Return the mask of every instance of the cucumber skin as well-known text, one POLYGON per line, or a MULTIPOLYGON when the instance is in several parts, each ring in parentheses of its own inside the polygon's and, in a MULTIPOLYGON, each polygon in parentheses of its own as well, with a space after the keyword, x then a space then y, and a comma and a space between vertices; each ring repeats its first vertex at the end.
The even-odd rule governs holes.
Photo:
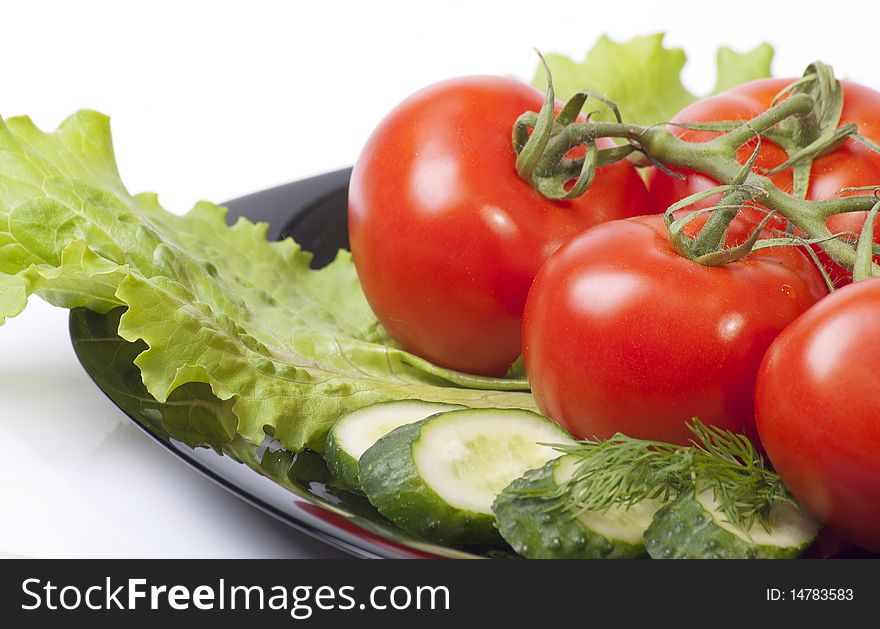
POLYGON ((715 524, 711 516, 691 492, 682 495, 658 511, 645 534, 646 547, 650 556, 655 559, 785 559, 797 557, 809 546, 809 542, 800 547, 784 547, 750 544, 715 524))
POLYGON ((426 484, 420 478, 412 456, 413 444, 419 438, 422 426, 433 417, 399 427, 382 437, 362 455, 358 467, 358 473, 363 491, 379 512, 402 529, 426 540, 451 545, 478 544, 497 544, 502 541, 494 524, 495 516, 455 508, 449 505, 426 484))
POLYGON ((562 510, 548 512, 548 501, 516 492, 555 488, 554 469, 560 459, 554 459, 541 468, 527 472, 523 477, 512 482, 498 497, 493 505, 500 534, 518 554, 529 559, 627 559, 647 556, 645 546, 616 540, 613 543, 603 536, 586 528, 576 517, 562 510))
POLYGON ((325 445, 324 458, 329 471, 333 477, 341 481, 351 490, 361 493, 364 493, 360 483, 358 468, 358 461, 350 455, 341 447, 336 439, 334 431, 332 429, 328 434, 325 445))

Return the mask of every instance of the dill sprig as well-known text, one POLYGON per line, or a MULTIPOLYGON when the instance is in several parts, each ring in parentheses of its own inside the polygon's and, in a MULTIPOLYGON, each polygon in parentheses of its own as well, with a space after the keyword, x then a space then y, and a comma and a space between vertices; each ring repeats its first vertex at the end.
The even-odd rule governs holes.
POLYGON ((635 439, 619 433, 607 440, 585 440, 570 446, 555 446, 559 451, 577 458, 573 475, 553 490, 547 490, 537 497, 548 499, 551 508, 566 508, 576 513, 584 511, 605 511, 613 506, 631 506, 644 500, 667 502, 685 491, 712 491, 721 511, 729 522, 745 530, 749 529, 757 522, 769 530, 771 507, 781 501, 796 504, 777 474, 765 466, 763 458, 745 436, 703 424, 696 418, 687 426, 695 434, 689 446, 635 439))

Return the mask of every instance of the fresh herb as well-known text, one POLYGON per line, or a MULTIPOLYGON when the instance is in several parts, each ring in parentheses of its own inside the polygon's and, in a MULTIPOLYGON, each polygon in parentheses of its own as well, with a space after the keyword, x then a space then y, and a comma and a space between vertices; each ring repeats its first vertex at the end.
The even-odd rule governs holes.
POLYGON ((618 434, 607 440, 584 440, 573 446, 557 446, 558 450, 579 459, 571 478, 546 492, 545 497, 554 508, 567 508, 575 512, 590 511, 603 512, 616 505, 630 506, 648 499, 666 502, 687 491, 712 489, 726 520, 744 530, 749 530, 756 522, 768 529, 771 508, 780 501, 796 504, 775 472, 767 468, 762 457, 746 437, 704 424, 695 418, 689 427, 695 436, 689 447, 637 439, 618 434))

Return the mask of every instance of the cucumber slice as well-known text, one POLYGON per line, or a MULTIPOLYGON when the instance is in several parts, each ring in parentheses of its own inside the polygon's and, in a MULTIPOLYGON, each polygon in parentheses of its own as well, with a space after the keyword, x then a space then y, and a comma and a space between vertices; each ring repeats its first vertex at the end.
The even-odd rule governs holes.
POLYGON ((613 507, 604 512, 586 511, 576 515, 562 509, 548 510, 552 503, 535 495, 539 491, 553 489, 570 478, 579 463, 577 457, 565 456, 548 463, 540 469, 527 472, 524 477, 516 480, 501 493, 493 505, 497 520, 497 526, 502 536, 517 553, 527 558, 542 559, 569 559, 632 558, 646 556, 646 551, 643 536, 660 504, 655 501, 644 501, 629 507, 613 507))
POLYGON ((345 415, 338 420, 329 433, 326 441, 324 457, 331 474, 345 483, 350 489, 361 490, 358 475, 358 462, 363 453, 381 437, 400 426, 417 421, 438 413, 466 408, 459 405, 427 402, 416 400, 405 400, 376 404, 359 409, 345 415))
POLYGON ((796 557, 808 547, 815 538, 820 528, 819 523, 792 504, 780 502, 770 511, 770 532, 757 522, 747 531, 728 523, 719 508, 712 491, 708 490, 697 494, 690 492, 682 495, 659 511, 645 534, 647 550, 652 558, 680 558, 689 559, 712 558, 743 558, 779 559, 796 557))
POLYGON ((494 525, 495 520, 491 507, 497 495, 513 480, 559 456, 558 452, 544 443, 574 444, 574 440, 555 423, 535 413, 523 410, 469 409, 448 412, 400 427, 381 438, 361 456, 359 467, 361 484, 369 500, 385 516, 405 530, 429 540, 447 544, 496 543, 502 541, 494 525))

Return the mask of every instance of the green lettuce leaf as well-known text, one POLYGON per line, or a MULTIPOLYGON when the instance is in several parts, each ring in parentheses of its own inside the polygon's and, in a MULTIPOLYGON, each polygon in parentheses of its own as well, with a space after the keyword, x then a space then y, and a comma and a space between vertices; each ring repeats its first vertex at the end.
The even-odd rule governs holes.
MULTIPOLYGON (((682 85, 680 74, 688 57, 681 49, 664 47, 662 33, 634 38, 624 43, 615 42, 606 36, 600 38, 581 63, 563 55, 549 54, 545 56, 553 75, 554 89, 558 98, 566 100, 582 89, 588 89, 602 94, 618 104, 625 121, 640 124, 652 124, 666 121, 683 108, 698 98, 682 85)), ((762 44, 754 50, 740 55, 728 48, 721 48, 717 55, 718 76, 715 93, 747 81, 769 76, 773 50, 768 44, 762 44)), ((532 83, 541 90, 546 90, 546 77, 539 66, 532 83)), ((594 120, 612 120, 613 116, 608 109, 600 105, 594 120)))
POLYGON ((23 311, 27 303, 27 288, 23 277, 0 273, 0 325, 2 325, 7 317, 13 317, 23 311))
POLYGON ((86 307, 102 314, 123 306, 118 335, 131 342, 146 344, 135 361, 148 392, 163 403, 179 388, 195 383, 205 383, 218 399, 231 401, 239 435, 258 444, 268 431, 288 449, 322 448, 326 432, 339 415, 369 403, 406 398, 452 402, 470 406, 536 408, 525 381, 481 378, 442 369, 396 347, 376 320, 363 295, 349 255, 342 251, 334 262, 319 271, 308 268, 311 257, 292 241, 266 242, 266 225, 241 220, 228 228, 225 209, 203 201, 183 217, 163 211, 154 194, 130 195, 117 172, 107 117, 85 110, 66 120, 55 133, 42 133, 27 117, 0 121, 0 322, 21 312, 30 293, 64 308, 86 307))
POLYGON ((762 43, 752 50, 742 53, 738 53, 727 47, 723 46, 719 48, 716 58, 717 70, 717 79, 712 94, 717 94, 744 83, 760 78, 765 78, 771 76, 771 66, 774 50, 768 43, 762 43))

